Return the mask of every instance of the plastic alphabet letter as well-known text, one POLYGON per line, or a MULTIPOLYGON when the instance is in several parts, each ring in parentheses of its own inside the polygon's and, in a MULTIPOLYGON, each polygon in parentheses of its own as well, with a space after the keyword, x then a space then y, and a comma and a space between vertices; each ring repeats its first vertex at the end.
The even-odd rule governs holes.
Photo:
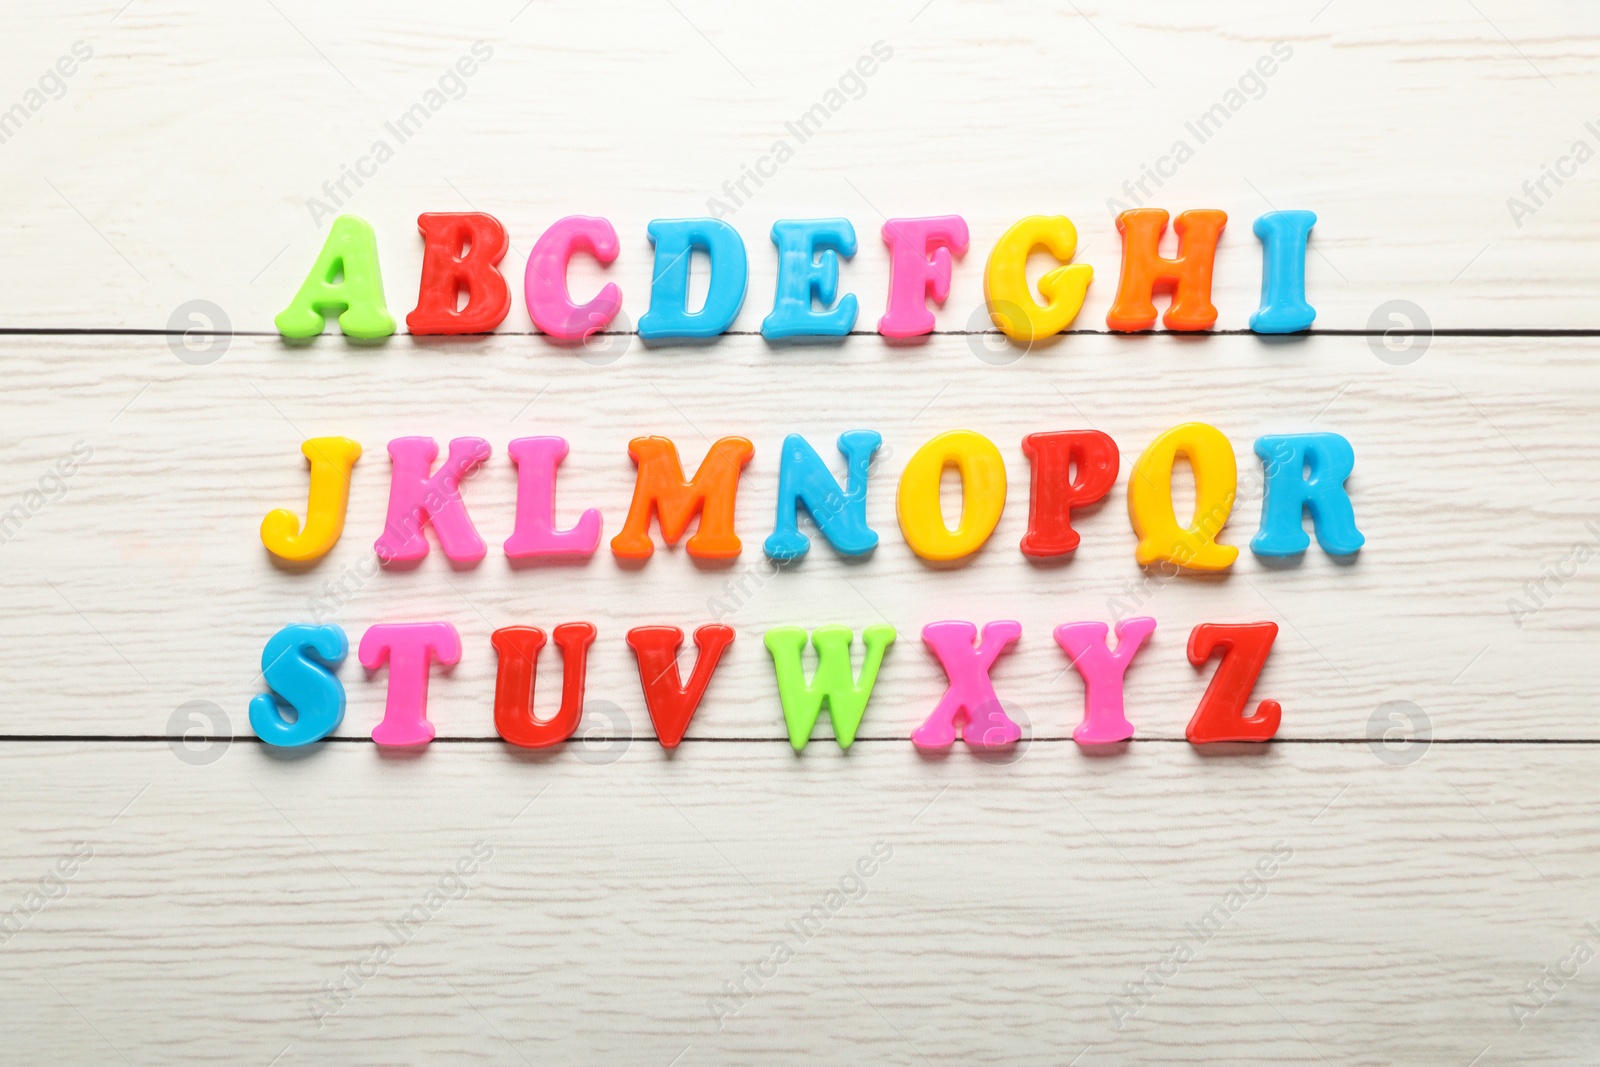
POLYGON ((619 254, 619 242, 612 224, 604 218, 574 215, 563 218, 550 226, 535 244, 529 257, 524 280, 524 295, 531 318, 538 329, 555 339, 568 342, 579 341, 608 325, 622 307, 622 292, 616 284, 608 282, 592 300, 580 305, 572 301, 567 284, 568 265, 573 255, 580 251, 589 253, 603 266, 609 266, 619 254))
POLYGON ((488 548, 475 530, 459 492, 459 482, 491 456, 490 445, 482 438, 466 437, 451 440, 448 457, 436 473, 429 474, 439 447, 430 437, 402 437, 389 442, 388 450, 393 462, 386 526, 373 546, 381 562, 421 560, 428 554, 429 544, 422 531, 423 523, 432 523, 444 554, 453 562, 475 562, 483 558, 488 548))
POLYGON ((407 327, 413 335, 454 335, 492 332, 505 319, 510 307, 510 291, 497 266, 508 248, 508 236, 502 224, 489 215, 476 212, 459 213, 423 213, 418 218, 418 226, 426 242, 417 307, 406 316, 407 327), (466 305, 458 310, 461 294, 466 294, 466 305))
POLYGON ((1249 326, 1252 331, 1261 334, 1289 334, 1309 329, 1315 319, 1316 311, 1305 299, 1305 262, 1308 239, 1317 218, 1313 212, 1302 210, 1268 212, 1255 220, 1252 229, 1263 245, 1263 267, 1260 308, 1250 317, 1249 326))
POLYGON ((1006 499, 1006 477, 1004 463, 998 448, 987 438, 972 431, 958 430, 940 434, 923 445, 913 456, 902 472, 897 498, 897 511, 903 536, 915 554, 927 560, 944 561, 957 559, 973 553, 985 543, 1000 519, 1006 499), (963 498, 961 518, 955 531, 946 528, 941 507, 941 481, 945 467, 955 466, 961 475, 963 498))
POLYGON ((567 442, 559 436, 517 438, 507 448, 518 472, 515 529, 504 543, 505 554, 511 558, 562 556, 588 557, 598 548, 602 522, 600 511, 592 508, 585 510, 571 530, 554 529, 554 500, 557 469, 570 450, 567 442))
POLYGON ((747 283, 746 250, 737 232, 725 222, 710 218, 652 220, 646 229, 655 248, 655 262, 649 309, 637 322, 638 334, 644 340, 679 338, 707 339, 725 332, 737 317, 745 295, 747 283), (709 288, 701 310, 691 313, 686 309, 692 252, 705 252, 711 262, 709 288))
POLYGON ((326 314, 337 311, 340 330, 347 336, 359 339, 380 339, 394 334, 396 324, 386 307, 373 228, 357 216, 343 215, 334 220, 319 257, 289 306, 275 317, 275 324, 282 336, 294 339, 314 338, 324 330, 326 314))
POLYGON ((1249 546, 1258 557, 1281 557, 1297 555, 1308 549, 1309 539, 1302 526, 1302 512, 1310 512, 1319 545, 1330 555, 1345 556, 1359 551, 1365 539, 1356 526, 1351 502, 1344 484, 1353 470, 1354 452, 1348 440, 1337 433, 1323 432, 1287 435, 1267 435, 1258 439, 1253 449, 1264 462, 1265 476, 1261 524, 1249 546))
POLYGON ((1159 254, 1159 245, 1169 217, 1165 209, 1141 208, 1122 211, 1115 223, 1125 242, 1118 292, 1105 320, 1110 330, 1129 332, 1151 329, 1157 319, 1152 297, 1155 292, 1171 292, 1171 302, 1161 321, 1171 331, 1199 331, 1211 329, 1218 314, 1211 302, 1212 276, 1216 249, 1227 218, 1223 211, 1212 209, 1186 211, 1179 215, 1173 226, 1179 240, 1179 256, 1167 259, 1159 254))
POLYGON ((1232 512, 1237 486, 1236 462, 1231 444, 1217 428, 1201 423, 1185 423, 1168 430, 1157 437, 1135 463, 1128 485, 1128 506, 1132 526, 1139 539, 1135 560, 1143 567, 1161 560, 1201 571, 1225 570, 1233 564, 1239 548, 1214 541, 1232 512), (1194 514, 1187 528, 1179 527, 1172 503, 1172 468, 1178 454, 1186 455, 1192 468, 1195 482, 1194 514))
POLYGON ((952 255, 959 257, 966 253, 969 241, 968 226, 959 215, 948 215, 922 218, 888 219, 880 231, 890 250, 891 266, 888 305, 877 326, 881 336, 900 339, 929 334, 935 329, 936 319, 925 303, 929 297, 942 305, 948 297, 952 275, 952 255))
POLYGON ((248 708, 251 728, 264 743, 282 747, 298 747, 318 741, 337 728, 343 717, 346 699, 344 687, 333 673, 347 656, 348 647, 345 632, 334 624, 313 625, 293 624, 280 629, 264 646, 261 660, 262 673, 270 691, 253 697, 248 708), (292 723, 284 717, 283 704, 295 710, 296 716, 292 723))
POLYGON ((273 509, 263 519, 259 532, 264 546, 275 555, 289 561, 304 562, 320 558, 336 544, 342 534, 348 501, 351 470, 362 453, 360 444, 345 437, 322 437, 304 441, 300 449, 310 464, 310 483, 305 524, 303 530, 295 514, 285 509, 273 509))
POLYGON ((1116 623, 1117 650, 1113 653, 1106 646, 1107 626, 1100 622, 1083 622, 1059 625, 1054 632, 1055 638, 1083 679, 1085 687, 1085 709, 1082 721, 1073 731, 1073 739, 1080 744, 1102 744, 1123 741, 1133 737, 1134 728, 1126 718, 1124 710, 1123 679, 1128 666, 1156 625, 1156 620, 1148 617, 1132 617, 1116 623))
POLYGON ((995 693, 989 672, 996 658, 1021 635, 1021 624, 1012 620, 985 623, 980 640, 976 625, 961 621, 945 621, 927 624, 922 631, 923 640, 940 661, 950 682, 946 692, 930 716, 912 734, 913 743, 920 748, 947 748, 954 742, 956 717, 964 712, 967 719, 961 735, 966 744, 977 747, 998 747, 1020 740, 1022 730, 1006 713, 995 693))
POLYGON ((694 635, 698 658, 687 684, 682 683, 677 661, 677 653, 683 642, 683 631, 674 626, 644 626, 629 630, 626 639, 636 656, 646 705, 662 747, 670 749, 678 747, 725 649, 734 640, 734 629, 723 624, 708 624, 698 628, 694 635))
POLYGON ((773 659, 782 708, 792 746, 798 752, 806 747, 824 704, 828 707, 835 737, 841 748, 849 748, 854 741, 887 647, 894 642, 897 633, 892 626, 880 624, 867 627, 863 632, 864 659, 858 680, 851 675, 851 650, 854 634, 847 626, 831 625, 817 628, 809 638, 817 653, 817 667, 809 684, 805 679, 802 657, 808 634, 801 627, 780 627, 767 631, 763 641, 773 659))
POLYGON ((1262 700, 1253 715, 1245 716, 1244 709, 1269 654, 1278 630, 1274 622, 1241 624, 1199 624, 1192 630, 1187 647, 1187 656, 1192 665, 1199 669, 1216 653, 1221 652, 1221 661, 1197 709, 1186 728, 1186 738, 1193 744, 1224 742, 1261 742, 1269 740, 1276 734, 1281 718, 1281 706, 1277 701, 1262 700))
POLYGON ((740 472, 753 455, 753 444, 743 437, 724 437, 713 444, 692 480, 685 483, 676 448, 667 437, 642 437, 630 440, 629 453, 638 467, 635 491, 623 529, 611 540, 612 553, 621 558, 648 560, 655 548, 648 530, 652 513, 658 517, 662 536, 670 546, 676 544, 697 511, 700 516, 698 529, 686 542, 687 553, 699 559, 724 559, 739 556, 742 545, 734 530, 734 512, 740 472))
POLYGON ((833 304, 839 286, 839 257, 852 258, 858 245, 852 223, 842 218, 802 220, 779 220, 774 223, 770 235, 778 250, 779 262, 774 308, 761 324, 762 335, 772 340, 801 336, 846 336, 855 327, 859 304, 854 294, 846 294, 829 310, 813 311, 813 299, 825 307, 833 304))
POLYGON ((1081 309, 1094 269, 1087 264, 1071 264, 1077 249, 1077 232, 1072 222, 1064 216, 1035 216, 1024 218, 1009 228, 991 250, 985 273, 985 291, 989 313, 996 326, 1011 340, 1026 344, 1057 334, 1072 322, 1081 309), (1037 247, 1044 247, 1064 265, 1050 270, 1039 279, 1038 290, 1050 302, 1042 308, 1035 300, 1025 274, 1029 256, 1037 247))
POLYGON ((1114 484, 1121 464, 1117 447, 1111 437, 1097 430, 1032 433, 1022 440, 1022 450, 1032 463, 1029 527, 1020 544, 1021 552, 1032 557, 1052 557, 1075 551, 1081 536, 1071 526, 1071 509, 1091 505, 1104 497, 1114 484), (1077 479, 1070 477, 1075 467, 1077 479))
POLYGON ((553 631, 553 643, 562 651, 563 683, 560 707, 554 716, 543 721, 536 717, 533 708, 538 656, 546 641, 543 630, 525 625, 495 629, 490 640, 499 657, 494 708, 496 733, 509 744, 532 749, 551 747, 572 737, 582 718, 587 652, 597 635, 594 625, 580 622, 557 625, 553 631))
POLYGON ((430 664, 435 660, 447 667, 458 664, 461 654, 461 643, 456 629, 446 622, 373 625, 366 630, 359 645, 359 660, 368 671, 376 671, 387 662, 389 670, 385 715, 372 732, 372 740, 379 745, 402 747, 431 743, 436 731, 427 718, 427 698, 430 664))
POLYGON ((779 471, 777 514, 774 531, 765 541, 765 553, 772 559, 786 561, 803 557, 809 551, 810 538, 798 530, 797 509, 802 503, 830 544, 844 556, 859 556, 872 550, 878 544, 878 534, 867 526, 866 499, 871 461, 882 441, 881 434, 870 430, 851 430, 840 434, 836 445, 848 462, 847 488, 841 488, 817 453, 800 434, 790 434, 784 439, 779 471))

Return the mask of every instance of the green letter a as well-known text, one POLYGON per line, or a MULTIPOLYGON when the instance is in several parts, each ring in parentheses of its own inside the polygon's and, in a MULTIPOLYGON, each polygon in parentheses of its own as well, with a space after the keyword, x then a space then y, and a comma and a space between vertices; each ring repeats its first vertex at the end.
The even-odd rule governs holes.
POLYGON ((323 331, 326 313, 339 311, 339 327, 346 336, 361 339, 375 339, 390 336, 395 332, 395 321, 386 308, 377 255, 375 235, 369 223, 357 217, 344 214, 334 221, 319 257, 291 304, 275 318, 275 324, 284 337, 299 339, 314 337, 323 331))
POLYGON ((897 635, 892 625, 867 626, 862 635, 865 653, 858 683, 851 673, 851 650, 854 634, 848 627, 833 625, 820 627, 810 636, 819 660, 810 685, 805 680, 801 657, 807 641, 807 633, 800 627, 780 627, 767 631, 763 641, 773 658, 782 706, 792 746, 797 752, 806 748, 825 701, 837 741, 842 748, 848 748, 853 742, 886 650, 897 635))

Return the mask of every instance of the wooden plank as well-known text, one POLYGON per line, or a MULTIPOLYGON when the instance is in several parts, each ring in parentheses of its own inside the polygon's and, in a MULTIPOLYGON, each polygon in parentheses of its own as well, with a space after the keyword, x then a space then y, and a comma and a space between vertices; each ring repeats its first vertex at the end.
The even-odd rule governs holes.
MULTIPOLYGON (((1597 28, 1592 11, 1477 4, 1402 13, 1375 2, 1234 5, 1225 28, 1176 0, 1136 7, 938 0, 870 9, 836 0, 789 13, 705 0, 673 5, 504 3, 467 11, 410 2, 344 9, 289 2, 219 16, 206 6, 107 2, 23 11, 1 54, 16 72, 46 69, 81 39, 94 54, 8 141, 4 221, 18 237, 0 263, 0 284, 10 296, 1 326, 189 327, 188 302, 210 300, 236 329, 268 330, 315 258, 328 221, 310 199, 358 213, 378 227, 391 305, 400 313, 413 306, 421 251, 413 220, 420 211, 482 209, 501 217, 514 237, 505 273, 519 282, 530 245, 552 220, 570 213, 604 214, 617 224, 624 250, 613 270, 633 320, 644 310, 652 263, 644 227, 651 218, 706 214, 711 197, 727 203, 751 253, 750 297, 737 327, 754 330, 770 305, 776 263, 766 236, 774 218, 843 215, 855 221, 863 250, 844 272, 870 330, 886 294, 887 261, 877 235, 883 216, 962 213, 974 235, 940 328, 981 323, 983 259, 1002 230, 1027 213, 1066 213, 1079 222, 1082 259, 1098 272, 1079 326, 1102 326, 1121 258, 1111 203, 1224 208, 1232 219, 1217 267, 1219 326, 1242 329, 1258 303, 1259 249, 1248 224, 1272 207, 1310 207, 1321 216, 1307 270, 1321 328, 1390 329, 1389 302, 1411 302, 1433 327, 1600 327, 1592 312, 1593 172, 1568 160, 1579 139, 1596 149, 1597 28), (878 42, 892 55, 869 77, 838 84, 878 42), (420 102, 439 104, 403 141, 389 126, 420 102), (788 128, 818 103, 835 107, 803 140, 788 128), (756 165, 772 173, 761 185, 723 191, 756 165), (1547 163, 1574 175, 1557 187, 1544 174, 1547 163), (1144 168, 1173 172, 1158 189, 1144 168), (493 55, 479 64, 470 49, 479 40, 493 55), (359 186, 343 175, 358 166, 370 174, 359 186), (794 155, 767 163, 782 139, 794 155), (379 140, 393 156, 373 163, 379 140), (1194 154, 1177 166, 1179 140, 1194 154)), ((529 328, 520 298, 506 328, 529 328)))
MULTIPOLYGON (((211 701, 242 734, 264 639, 286 623, 331 617, 356 640, 372 622, 443 619, 459 627, 467 651, 459 668, 433 682, 430 712, 444 735, 488 735, 495 666, 488 635, 499 625, 593 621, 601 630, 589 670, 589 696, 619 706, 636 732, 648 731, 626 629, 650 622, 693 627, 721 616, 740 632, 690 736, 782 736, 775 685, 760 635, 772 625, 891 622, 900 632, 866 722, 866 735, 905 737, 939 699, 944 677, 917 637, 933 620, 1018 618, 1026 634, 994 672, 1001 693, 1041 736, 1065 736, 1081 712, 1081 687, 1049 633, 1060 622, 1150 613, 1160 626, 1127 678, 1130 713, 1145 736, 1179 737, 1208 679, 1183 659, 1187 632, 1199 622, 1274 619, 1284 627, 1260 690, 1284 703, 1284 737, 1364 737, 1378 706, 1401 699, 1420 706, 1438 737, 1595 737, 1594 572, 1572 548, 1595 541, 1589 485, 1598 380, 1590 340, 1437 339, 1416 364, 1395 367, 1376 358, 1363 338, 1317 338, 1281 347, 1232 336, 1193 343, 1080 336, 1002 367, 978 359, 965 338, 940 337, 910 356, 858 337, 836 350, 778 353, 745 336, 706 350, 630 351, 608 366, 541 351, 533 337, 351 353, 338 343, 291 354, 272 339, 235 338, 219 363, 186 365, 158 338, 4 340, 12 411, 3 443, 15 459, 0 475, 0 514, 21 501, 80 440, 94 453, 3 547, 0 573, 12 611, 5 733, 162 734, 186 701, 211 701), (1131 463, 1160 430, 1196 418, 1223 428, 1239 455, 1242 500, 1222 539, 1242 546, 1259 523, 1259 434, 1322 428, 1346 434, 1359 457, 1350 489, 1368 544, 1353 565, 1338 565, 1314 546, 1299 566, 1269 568, 1246 551, 1225 579, 1151 579, 1135 565, 1124 492, 1131 463), (631 435, 665 433, 696 466, 712 438, 737 432, 757 443, 741 485, 737 524, 747 547, 732 569, 703 568, 665 547, 640 571, 623 571, 605 548, 587 564, 512 570, 499 548, 511 528, 516 480, 504 449, 513 436, 559 432, 573 443, 557 494, 563 523, 594 505, 614 535, 632 497, 631 435), (387 440, 407 434, 485 436, 496 455, 464 492, 491 553, 480 566, 456 571, 436 550, 414 571, 375 574, 371 547, 388 505, 387 440), (775 511, 778 444, 799 431, 827 456, 838 433, 864 424, 885 434, 884 459, 872 476, 868 515, 883 542, 870 560, 849 564, 819 542, 801 565, 775 573, 760 550, 775 511), (996 440, 1008 462, 1008 507, 988 547, 965 567, 940 571, 912 556, 898 530, 892 495, 902 466, 928 437, 961 426, 996 440), (1026 527, 1030 474, 1019 443, 1027 432, 1087 426, 1110 432, 1123 451, 1121 478, 1106 504, 1082 517, 1083 546, 1067 564, 1031 565, 1015 548, 1026 527), (274 506, 304 510, 306 475, 299 442, 330 433, 361 441, 345 538, 317 567, 298 573, 276 566, 259 543, 259 519, 274 506)), ((383 676, 369 684, 353 662, 344 671, 352 702, 342 733, 364 737, 382 713, 383 676)), ((556 699, 556 670, 547 654, 542 703, 556 699)))
POLYGON ((367 746, 332 746, 302 759, 278 759, 258 745, 236 745, 211 765, 184 764, 162 745, 7 745, 4 900, 17 904, 77 841, 94 851, 3 946, 8 1047, 53 1050, 70 1061, 166 1062, 513 1061, 973 1063, 1091 1063, 1471 1062, 1570 1063, 1582 1059, 1597 998, 1591 983, 1573 979, 1518 1031, 1508 1002, 1596 934, 1588 877, 1595 840, 1591 748, 1438 745, 1406 768, 1380 762, 1365 746, 1300 746, 1210 758, 1180 745, 1146 744, 1097 760, 1066 744, 1034 744, 1013 764, 919 759, 908 747, 863 743, 846 756, 820 746, 798 760, 780 744, 697 745, 672 757, 638 743, 605 767, 471 746, 437 747, 418 759, 382 760, 367 746), (785 940, 793 953, 719 1028, 706 1002, 785 940), (1109 1002, 1132 982, 1148 982, 1148 1002, 1117 1029, 1109 1002), (352 991, 319 1025, 306 1001, 341 981, 352 991), (876 844, 880 853, 847 901, 827 896, 876 844), (386 942, 400 947, 362 978, 342 978, 386 942), (490 853, 459 886, 447 876, 476 846, 490 853), (1194 959, 1165 967, 1180 941, 1194 942, 1194 959))

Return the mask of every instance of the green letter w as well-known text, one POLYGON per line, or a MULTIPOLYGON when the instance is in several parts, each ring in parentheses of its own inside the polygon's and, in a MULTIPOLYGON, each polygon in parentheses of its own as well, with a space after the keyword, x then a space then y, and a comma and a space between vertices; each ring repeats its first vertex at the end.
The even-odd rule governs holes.
POLYGON ((778 627, 766 632, 763 642, 773 657, 780 697, 791 743, 796 751, 805 749, 823 706, 826 702, 836 738, 841 748, 848 748, 853 742, 887 647, 896 639, 894 627, 880 624, 867 627, 862 634, 865 651, 859 682, 851 674, 851 651, 854 635, 848 627, 834 625, 819 627, 810 637, 817 654, 817 668, 809 685, 806 681, 801 660, 808 634, 800 627, 778 627))

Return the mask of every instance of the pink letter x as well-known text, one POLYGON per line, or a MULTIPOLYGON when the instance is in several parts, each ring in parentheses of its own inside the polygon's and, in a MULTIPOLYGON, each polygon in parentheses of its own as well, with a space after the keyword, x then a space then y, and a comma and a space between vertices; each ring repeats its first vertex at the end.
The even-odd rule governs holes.
POLYGON ((950 683, 942 699, 925 722, 911 734, 915 746, 926 748, 945 748, 954 742, 956 716, 965 711, 968 719, 961 734, 967 745, 982 747, 1009 745, 1021 738, 1021 728, 1004 713, 987 673, 998 656, 1021 635, 1021 625, 1015 621, 997 621, 986 624, 976 648, 977 628, 970 622, 945 621, 928 624, 921 633, 924 641, 940 660, 950 683))

